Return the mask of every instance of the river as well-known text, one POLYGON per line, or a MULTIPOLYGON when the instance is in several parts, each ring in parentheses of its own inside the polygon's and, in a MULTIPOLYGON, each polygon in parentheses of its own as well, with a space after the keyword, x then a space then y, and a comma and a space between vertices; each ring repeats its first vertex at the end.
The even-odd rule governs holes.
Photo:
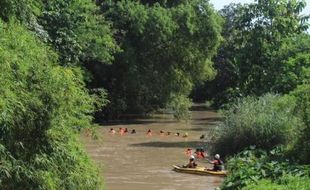
MULTIPOLYGON (((172 165, 179 164, 186 164, 188 161, 188 157, 185 153, 187 148, 192 148, 203 147, 208 149, 207 142, 210 139, 208 134, 216 125, 220 118, 216 112, 212 111, 207 111, 202 105, 196 104, 191 112, 192 118, 187 122, 180 122, 176 121, 169 115, 156 115, 152 118, 131 120, 105 125, 98 130, 98 134, 101 140, 94 140, 84 135, 82 137, 86 150, 97 165, 103 176, 105 185, 107 190, 213 190, 221 184, 223 178, 212 176, 203 176, 188 174, 178 173, 172 170, 172 165), (119 128, 128 128, 130 133, 133 128, 138 133, 134 134, 127 133, 121 136, 118 132, 119 128), (113 135, 109 132, 110 128, 114 128, 117 133, 113 135), (152 132, 152 136, 147 136, 146 133, 149 128, 152 132), (206 138, 202 140, 199 138, 202 134, 206 134, 206 138), (187 133, 189 137, 181 137, 187 133), (161 130, 166 133, 160 134, 161 130), (180 136, 174 134, 178 132, 180 136), (168 130, 171 134, 167 135, 168 130)), ((198 160, 198 165, 209 166, 205 160, 198 160)))

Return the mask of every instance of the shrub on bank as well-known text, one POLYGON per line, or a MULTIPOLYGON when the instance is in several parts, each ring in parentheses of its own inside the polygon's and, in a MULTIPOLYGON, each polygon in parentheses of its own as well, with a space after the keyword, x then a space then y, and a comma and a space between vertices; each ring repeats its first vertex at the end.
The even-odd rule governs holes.
POLYGON ((289 97, 283 98, 279 95, 268 94, 259 98, 247 97, 239 100, 231 106, 228 110, 224 111, 225 120, 219 125, 216 136, 218 136, 214 143, 213 152, 222 154, 223 156, 235 154, 252 145, 262 149, 269 150, 280 144, 285 144, 291 140, 296 136, 296 129, 301 128, 302 124, 301 120, 293 115, 295 106, 294 99, 289 97))
POLYGON ((284 157, 284 148, 278 147, 268 152, 263 150, 254 149, 250 150, 246 150, 229 159, 227 163, 227 167, 229 170, 229 174, 222 185, 222 190, 235 190, 244 188, 247 189, 256 188, 256 184, 258 183, 258 187, 263 187, 262 185, 266 183, 270 184, 271 188, 274 184, 272 183, 278 182, 284 176, 288 175, 293 176, 298 180, 304 180, 303 176, 309 176, 309 172, 307 172, 306 168, 302 166, 295 165, 284 157))

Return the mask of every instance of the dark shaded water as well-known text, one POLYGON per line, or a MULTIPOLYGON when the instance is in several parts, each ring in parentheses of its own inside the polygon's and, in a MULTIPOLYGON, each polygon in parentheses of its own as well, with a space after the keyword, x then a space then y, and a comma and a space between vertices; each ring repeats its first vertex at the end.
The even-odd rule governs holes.
MULTIPOLYGON (((218 114, 212 111, 206 111, 198 105, 192 110, 192 119, 187 122, 177 122, 169 115, 162 115, 156 116, 156 119, 144 119, 136 120, 127 124, 120 124, 106 125, 99 130, 99 135, 103 139, 100 141, 95 141, 88 137, 83 136, 83 141, 85 142, 86 150, 95 161, 102 172, 107 190, 204 190, 212 190, 222 182, 223 178, 212 176, 203 176, 179 173, 172 171, 172 165, 179 164, 187 164, 188 156, 184 153, 187 148, 208 147, 207 142, 209 138, 208 132, 213 129, 220 118, 218 114), (117 133, 113 135, 108 131, 112 126, 117 132, 119 128, 127 128, 130 130, 135 129, 138 133, 121 135, 117 133), (170 131, 172 135, 160 135, 160 130, 166 132, 170 131), (152 129, 152 136, 146 136, 147 129, 152 129), (203 141, 198 138, 203 134, 207 134, 203 141), (182 137, 185 133, 189 133, 187 138, 182 137), (179 137, 174 135, 177 132, 181 133, 179 137)), ((205 160, 199 160, 198 165, 208 166, 205 160)))

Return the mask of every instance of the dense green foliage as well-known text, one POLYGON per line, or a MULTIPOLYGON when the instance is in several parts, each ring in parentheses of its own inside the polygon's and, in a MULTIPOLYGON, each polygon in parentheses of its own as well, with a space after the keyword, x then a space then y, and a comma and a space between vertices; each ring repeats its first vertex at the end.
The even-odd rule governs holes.
POLYGON ((228 168, 231 174, 223 184, 223 189, 280 189, 284 186, 293 189, 302 189, 309 186, 308 174, 304 168, 296 164, 310 164, 310 36, 307 32, 309 15, 300 15, 305 5, 305 0, 280 0, 256 1, 248 5, 232 4, 217 13, 207 0, 98 0, 94 2, 90 0, 0 0, 0 151, 0 189, 102 189, 102 183, 97 171, 78 143, 77 132, 86 127, 92 127, 92 113, 98 111, 96 115, 99 119, 117 117, 124 113, 139 113, 145 114, 161 109, 171 110, 177 119, 190 118, 188 109, 191 105, 190 92, 193 98, 201 100, 210 99, 218 106, 228 103, 224 112, 225 119, 218 129, 213 151, 219 153, 223 156, 229 155, 228 168), (252 144, 260 150, 243 150, 252 144), (195 92, 191 90, 198 86, 195 92), (284 147, 274 149, 280 145, 284 147))
POLYGON ((27 26, 27 28, 35 32, 42 40, 51 44, 57 52, 60 60, 60 64, 65 65, 81 65, 81 63, 95 60, 104 63, 110 63, 113 59, 112 53, 118 50, 112 35, 109 25, 99 13, 99 10, 93 2, 88 0, 57 0, 53 1, 35 0, 10 1, 5 0, 0 2, 0 7, 4 7, 0 11, 1 18, 6 21, 13 20, 18 20, 27 26))
MULTIPOLYGON (((1 159, 1 189, 102 189, 102 183, 97 170, 93 166, 89 159, 80 147, 76 134, 80 129, 91 126, 91 114, 94 110, 94 104, 98 97, 91 97, 85 88, 83 72, 80 68, 62 67, 58 65, 79 65, 86 61, 95 60, 108 64, 112 59, 111 53, 117 49, 108 25, 99 15, 94 4, 90 1, 37 1, 33 0, 5 1, 0 2, 1 7, 0 14, 0 40, 1 94, 0 107, 1 117, 0 121, 1 131, 0 139, 1 159), (41 42, 49 42, 56 51, 58 55, 45 45, 41 42)), ((104 98, 104 91, 97 90, 98 94, 102 94, 104 98)), ((97 105, 107 102, 103 99, 97 105)))
POLYGON ((294 116, 294 112, 295 106, 293 98, 282 98, 277 95, 269 95, 257 98, 250 97, 241 99, 231 106, 228 110, 224 112, 225 119, 219 127, 218 133, 218 138, 214 145, 214 149, 218 152, 224 155, 230 155, 238 152, 251 145, 255 145, 259 148, 267 149, 268 150, 280 144, 285 144, 294 138, 297 132, 296 129, 301 128, 303 124, 298 117, 294 116))
POLYGON ((223 190, 251 189, 256 189, 260 187, 265 183, 269 183, 267 189, 274 186, 278 188, 284 185, 288 185, 292 187, 294 185, 298 185, 301 187, 306 187, 299 183, 304 182, 309 182, 309 177, 309 170, 305 167, 296 165, 288 161, 284 156, 283 148, 277 148, 268 152, 261 150, 254 149, 250 150, 246 150, 240 153, 234 157, 230 159, 227 165, 230 170, 230 174, 225 180, 222 186, 223 190))
POLYGON ((123 51, 116 55, 115 60, 111 66, 104 65, 92 64, 87 65, 94 75, 94 80, 90 85, 94 87, 103 87, 108 90, 111 103, 106 111, 111 115, 116 115, 123 112, 138 113, 147 113, 161 108, 165 108, 173 102, 186 98, 195 84, 212 77, 214 73, 211 59, 215 54, 220 41, 221 22, 220 18, 206 1, 199 0, 189 1, 182 1, 171 6, 165 3, 150 3, 135 1, 126 0, 107 3, 103 3, 102 7, 103 13, 107 19, 113 23, 113 26, 116 30, 115 37, 123 51))
POLYGON ((225 155, 239 155, 228 159, 228 168, 231 174, 224 182, 223 189, 281 189, 285 186, 292 189, 307 189, 308 180, 293 173, 288 176, 282 174, 291 172, 293 167, 301 167, 296 164, 301 163, 310 164, 309 123, 309 97, 310 61, 309 57, 310 43, 310 34, 305 32, 309 25, 308 21, 309 15, 302 15, 301 11, 305 6, 305 1, 288 1, 284 0, 278 1, 257 1, 248 5, 232 4, 227 6, 220 12, 225 20, 223 31, 224 43, 220 46, 218 54, 214 59, 214 66, 218 73, 214 80, 206 83, 194 91, 193 98, 203 100, 212 99, 216 107, 222 106, 227 103, 223 108, 229 108, 224 111, 225 120, 218 128, 217 140, 214 144, 213 151, 225 155), (284 149, 280 153, 280 158, 266 152, 279 145, 283 145, 284 149), (237 154, 252 144, 265 151, 247 151, 237 154), (263 95, 267 93, 278 93, 283 95, 263 95), (294 160, 294 166, 291 166, 292 162, 287 160, 294 160))
POLYGON ((297 104, 295 108, 295 115, 299 117, 303 121, 304 125, 302 127, 298 137, 295 141, 294 147, 292 152, 294 157, 303 163, 305 163, 310 164, 310 85, 302 85, 290 93, 290 95, 294 97, 296 100, 297 104))
POLYGON ((27 24, 28 25, 32 25, 30 24, 36 22, 36 15, 42 14, 41 13, 41 8, 40 10, 41 4, 42 6, 41 1, 31 0, 20 0, 22 1, 16 0, 2 0, 0 3, 0 7, 1 7, 0 11, 0 15, 1 19, 7 22, 7 21, 17 19, 22 22, 27 24))
POLYGON ((43 6, 44 12, 39 18, 39 22, 48 33, 49 38, 48 39, 60 56, 60 62, 64 65, 81 65, 81 63, 86 62, 97 61, 101 63, 110 63, 113 59, 112 53, 118 49, 114 42, 109 25, 99 13, 98 9, 94 3, 88 0, 56 0, 54 1, 45 1, 43 6))
POLYGON ((198 88, 192 94, 193 98, 200 100, 211 99, 216 107, 223 106, 225 119, 218 129, 217 139, 214 143, 213 152, 235 156, 228 159, 228 167, 230 174, 223 184, 223 189, 285 189, 309 189, 309 174, 301 174, 305 168, 297 164, 303 163, 310 164, 309 102, 310 92, 309 88, 310 70, 310 35, 306 31, 309 25, 308 21, 309 15, 302 15, 301 11, 305 6, 305 1, 296 0, 292 1, 283 0, 259 1, 247 5, 233 4, 226 7, 220 12, 225 20, 223 31, 224 42, 220 47, 217 55, 214 59, 214 66, 218 73, 214 80, 206 83, 198 88), (247 151, 237 154, 252 144, 262 150, 257 151, 247 151), (283 151, 279 151, 278 156, 274 156, 275 150, 269 151, 279 145, 283 145, 283 151), (282 95, 264 95, 267 93, 276 93, 282 95), (303 175, 307 177, 299 177, 303 175))
POLYGON ((93 101, 86 91, 78 69, 64 68, 57 65, 57 55, 46 46, 37 40, 34 36, 19 24, 5 24, 0 21, 0 62, 1 72, 0 79, 1 83, 0 118, 1 180, 1 189, 100 189, 101 183, 98 174, 83 151, 81 151, 74 133, 80 129, 91 125, 91 119, 89 115, 93 110, 93 101))
POLYGON ((309 81, 309 62, 310 37, 309 33, 305 33, 309 25, 307 21, 309 17, 301 14, 302 9, 305 7, 305 1, 299 1, 273 0, 269 1, 257 1, 254 3, 246 5, 240 5, 232 4, 221 10, 221 14, 226 20, 222 34, 225 40, 221 46, 218 54, 214 60, 218 74, 212 82, 208 82, 197 90, 196 95, 199 99, 199 93, 210 99, 214 99, 216 106, 232 101, 237 97, 251 95, 259 96, 267 92, 282 93, 287 93, 295 88, 299 85, 309 81))
POLYGON ((306 187, 303 183, 308 183, 308 179, 299 176, 309 176, 309 169, 297 164, 302 163, 309 164, 309 144, 309 98, 310 92, 309 85, 304 84, 298 87, 288 95, 284 96, 267 95, 257 98, 245 98, 238 102, 231 105, 230 109, 225 111, 226 117, 219 129, 219 135, 214 147, 213 151, 221 153, 224 155, 237 155, 228 159, 228 167, 230 174, 223 184, 223 189, 240 189, 244 186, 244 189, 258 189, 264 185, 271 189, 278 189, 286 185, 293 189, 299 187, 302 189, 306 187), (248 150, 238 153, 251 145, 264 149, 264 150, 248 150), (270 149, 278 145, 284 145, 280 148, 270 149), (292 177, 287 178, 284 174, 290 174, 292 177), (272 150, 267 153, 265 150, 272 150))
POLYGON ((306 84, 310 85, 310 53, 309 55, 310 47, 310 34, 301 34, 290 38, 283 39, 281 45, 278 47, 278 51, 273 52, 272 57, 273 57, 273 61, 279 64, 272 67, 270 72, 274 73, 274 75, 269 77, 272 82, 271 90, 276 92, 287 93, 295 89, 299 85, 306 84))

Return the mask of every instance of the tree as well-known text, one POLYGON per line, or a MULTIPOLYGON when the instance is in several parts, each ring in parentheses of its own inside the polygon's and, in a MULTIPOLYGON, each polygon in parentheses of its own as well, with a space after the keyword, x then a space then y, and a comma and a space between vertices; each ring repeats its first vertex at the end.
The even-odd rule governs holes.
POLYGON ((297 48, 298 44, 296 41, 297 38, 307 43, 308 34, 303 34, 306 30, 308 26, 307 22, 308 16, 301 15, 301 11, 305 6, 305 1, 299 1, 275 0, 267 1, 260 0, 253 3, 242 6, 233 4, 224 8, 220 14, 225 18, 226 23, 222 34, 225 39, 216 58, 214 59, 218 74, 214 81, 207 84, 206 88, 215 89, 210 93, 215 92, 216 100, 218 104, 229 101, 235 97, 249 95, 261 95, 268 92, 286 93, 294 88, 303 81, 305 76, 300 69, 296 69, 293 65, 297 66, 299 64, 298 68, 307 67, 307 44, 305 48, 297 48), (293 64, 291 56, 297 56, 297 53, 299 58, 293 64), (292 50, 288 51, 286 47, 290 45, 292 50))
POLYGON ((98 7, 92 2, 88 0, 56 0, 54 1, 43 1, 43 13, 39 18, 40 23, 49 34, 49 38, 48 40, 53 46, 60 56, 60 60, 61 64, 66 65, 80 66, 87 62, 97 61, 108 65, 113 59, 113 53, 118 50, 118 48, 112 36, 112 32, 109 25, 99 13, 98 7))
POLYGON ((264 93, 269 92, 274 84, 272 79, 276 72, 270 72, 275 70, 270 68, 278 67, 279 62, 273 62, 272 56, 272 52, 278 48, 282 42, 283 38, 291 37, 307 29, 307 25, 304 23, 305 17, 299 15, 305 6, 305 1, 287 1, 283 0, 281 1, 258 1, 257 4, 251 4, 241 10, 243 14, 237 24, 237 29, 241 29, 239 34, 240 38, 236 40, 243 44, 239 50, 241 53, 236 57, 240 71, 240 88, 247 94, 253 94, 260 95, 264 93))
POLYGON ((98 86, 102 86, 108 89, 111 99, 110 110, 117 112, 123 112, 146 113, 156 109, 166 107, 172 99, 180 96, 187 97, 189 94, 194 84, 210 78, 214 75, 211 58, 215 53, 220 41, 221 20, 211 7, 206 1, 194 0, 196 1, 185 1, 175 6, 167 8, 166 4, 155 3, 155 4, 148 3, 145 5, 137 1, 130 1, 118 1, 109 5, 105 4, 104 11, 105 18, 114 23, 113 26, 116 30, 115 37, 120 46, 123 51, 116 56, 114 63, 110 66, 102 66, 98 72, 98 66, 90 65, 92 71, 97 78, 103 75, 108 77, 100 83, 97 81, 91 85, 98 86))
POLYGON ((240 44, 236 43, 235 40, 238 34, 237 33, 235 27, 238 17, 240 17, 241 12, 237 10, 242 8, 241 4, 230 4, 218 12, 224 18, 224 22, 223 29, 221 34, 224 39, 221 44, 216 55, 213 59, 214 63, 214 69, 217 71, 214 79, 210 81, 206 81, 201 85, 196 86, 194 90, 191 95, 195 101, 202 101, 214 99, 214 103, 213 106, 218 107, 224 103, 229 102, 236 98, 236 97, 240 97, 239 90, 238 90, 240 78, 239 69, 235 57, 238 52, 237 48, 239 48, 240 44))
POLYGON ((303 34, 297 35, 282 40, 281 44, 275 52, 274 50, 272 57, 272 61, 277 64, 270 68, 270 73, 275 73, 271 79, 273 81, 272 90, 276 92, 288 93, 296 88, 300 85, 305 84, 310 84, 310 53, 309 55, 310 47, 310 35, 306 33, 303 34))

